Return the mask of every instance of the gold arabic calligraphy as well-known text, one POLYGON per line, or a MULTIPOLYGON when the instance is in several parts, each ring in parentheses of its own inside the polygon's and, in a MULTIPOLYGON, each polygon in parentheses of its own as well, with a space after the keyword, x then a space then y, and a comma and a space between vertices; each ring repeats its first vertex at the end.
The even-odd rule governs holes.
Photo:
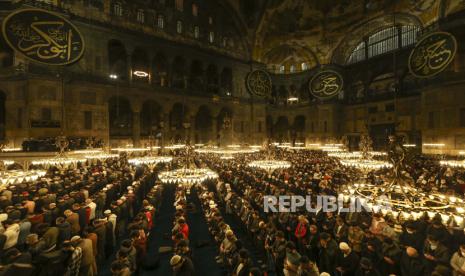
POLYGON ((72 59, 73 44, 80 43, 78 42, 73 42, 73 30, 65 28, 65 22, 55 21, 43 21, 31 23, 28 28, 20 23, 13 23, 9 27, 13 34, 19 38, 17 44, 18 49, 29 56, 34 55, 43 60, 47 60, 57 58, 68 61, 72 59))
POLYGON ((426 75, 432 71, 436 71, 447 65, 451 58, 453 53, 450 49, 446 48, 446 39, 442 39, 426 47, 419 49, 418 54, 414 58, 414 65, 413 69, 416 71, 420 71, 426 75))
POLYGON ((317 96, 321 97, 325 97, 332 96, 336 94, 340 91, 341 87, 340 83, 341 81, 339 76, 333 73, 328 73, 324 74, 324 73, 319 76, 318 75, 312 83, 312 92, 317 96))

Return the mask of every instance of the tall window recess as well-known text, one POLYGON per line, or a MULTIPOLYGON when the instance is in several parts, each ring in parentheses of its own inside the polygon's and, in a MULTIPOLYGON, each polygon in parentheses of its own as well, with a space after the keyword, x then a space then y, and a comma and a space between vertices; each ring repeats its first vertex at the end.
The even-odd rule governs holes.
POLYGON ((294 73, 296 70, 296 69, 295 65, 291 65, 290 68, 290 73, 294 73))
POLYGON ((194 38, 198 39, 200 35, 200 31, 199 26, 195 26, 194 29, 194 38))
POLYGON ((143 10, 141 9, 140 8, 137 12, 137 21, 140 23, 144 23, 145 21, 145 15, 143 10))
POLYGON ((283 65, 282 64, 279 68, 279 73, 285 73, 285 66, 283 65))
POLYGON ((183 10, 183 0, 175 0, 176 2, 175 1, 176 5, 176 8, 177 10, 182 12, 183 10))
POLYGON ((123 8, 121 3, 120 2, 116 2, 114 5, 113 9, 114 15, 118 16, 122 16, 123 14, 123 8))
POLYGON ((304 71, 308 69, 308 67, 307 63, 303 62, 302 64, 301 62, 301 70, 304 71))
POLYGON ((176 30, 178 34, 181 34, 183 32, 183 28, 182 21, 178 20, 176 26, 176 30))
POLYGON ((212 31, 210 31, 209 34, 209 42, 212 43, 214 42, 215 36, 214 32, 212 31))
POLYGON ((198 16, 198 7, 194 2, 192 5, 192 15, 196 17, 198 16))
POLYGON ((358 44, 351 53, 347 61, 347 64, 352 64, 386 53, 399 49, 401 47, 407 47, 416 43, 418 32, 422 29, 418 26, 412 25, 404 25, 402 26, 392 26, 373 33, 358 44))
POLYGON ((159 29, 164 29, 165 24, 164 20, 164 16, 162 15, 158 15, 157 20, 157 25, 159 29))

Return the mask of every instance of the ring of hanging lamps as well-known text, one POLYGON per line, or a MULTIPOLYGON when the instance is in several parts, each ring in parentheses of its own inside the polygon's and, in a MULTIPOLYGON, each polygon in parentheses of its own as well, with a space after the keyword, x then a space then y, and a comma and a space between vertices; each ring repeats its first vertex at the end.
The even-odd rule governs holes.
POLYGON ((327 154, 329 157, 333 157, 343 159, 354 159, 361 158, 362 156, 361 152, 353 152, 341 151, 339 152, 330 152, 327 154))
POLYGON ((173 159, 172 157, 168 156, 143 156, 145 157, 141 157, 128 159, 128 163, 129 163, 136 166, 143 165, 155 165, 159 163, 168 163, 172 161, 173 159))
POLYGON ((183 144, 175 144, 173 145, 166 146, 163 148, 168 149, 181 149, 187 146, 183 144))
POLYGON ((204 148, 200 149, 196 149, 195 152, 200 153, 209 153, 225 155, 237 154, 241 154, 254 153, 259 152, 259 149, 253 148, 248 148, 250 149, 244 148, 229 148, 225 149, 217 148, 204 148))
POLYGON ((0 160, 0 162, 3 162, 4 166, 9 166, 15 163, 14 162, 13 160, 0 160))
POLYGON ((8 171, 0 172, 0 183, 3 185, 8 185, 19 184, 25 182, 35 181, 41 177, 45 176, 46 172, 47 171, 39 170, 32 170, 28 171, 16 170, 10 170, 8 171))
POLYGON ((248 164, 249 167, 263 169, 267 171, 273 171, 279 169, 286 169, 291 167, 291 163, 289 161, 279 160, 255 160, 257 161, 253 161, 248 164))
POLYGON ((113 150, 111 151, 122 152, 143 152, 151 150, 148 148, 114 148, 110 150, 113 150))
POLYGON ((119 156, 118 154, 114 154, 106 153, 101 152, 101 153, 90 154, 83 156, 87 159, 92 160, 98 159, 96 160, 103 160, 115 158, 118 158, 119 156))
POLYGON ((438 215, 440 216, 442 221, 446 224, 453 220, 459 227, 464 222, 465 208, 464 200, 458 197, 445 195, 438 192, 425 192, 415 187, 395 185, 388 191, 386 186, 361 183, 356 183, 347 186, 339 195, 339 199, 344 201, 345 203, 359 201, 359 203, 369 210, 376 213, 381 213, 385 216, 388 215, 395 219, 400 219, 407 220, 411 219, 416 220, 426 214, 431 219, 438 215))
POLYGON ((83 163, 87 161, 87 159, 83 158, 72 157, 68 157, 64 156, 66 157, 58 157, 42 159, 36 160, 31 162, 32 165, 37 165, 46 167, 46 168, 55 166, 58 167, 66 168, 72 165, 74 165, 78 163, 83 163))
POLYGON ((103 150, 101 149, 87 149, 83 150, 79 150, 71 151, 70 154, 74 154, 91 155, 96 154, 103 153, 103 150))
POLYGON ((457 168, 465 168, 465 160, 441 160, 440 163, 440 165, 445 166, 457 168))
POLYGON ((180 169, 169 171, 161 172, 158 176, 161 182, 165 183, 174 184, 184 183, 189 184, 199 184, 207 180, 217 179, 219 177, 217 173, 209 169, 205 168, 180 168, 180 169))
POLYGON ((220 158, 220 159, 225 160, 230 160, 235 158, 231 155, 222 155, 220 158))
POLYGON ((340 161, 342 165, 349 167, 352 167, 364 170, 378 170, 384 168, 390 168, 394 166, 391 163, 384 161, 368 159, 341 159, 340 161))

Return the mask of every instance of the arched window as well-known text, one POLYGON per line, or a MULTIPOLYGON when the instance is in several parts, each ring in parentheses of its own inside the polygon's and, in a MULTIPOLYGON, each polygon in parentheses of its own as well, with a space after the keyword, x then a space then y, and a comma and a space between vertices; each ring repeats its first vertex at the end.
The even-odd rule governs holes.
POLYGON ((123 15, 123 11, 122 4, 118 2, 117 1, 114 5, 114 14, 117 16, 121 16, 123 15))
POLYGON ((279 73, 284 73, 285 71, 285 66, 283 65, 282 64, 279 68, 279 73))
POLYGON ((183 0, 176 0, 176 9, 179 11, 183 11, 183 0))
POLYGON ((162 15, 158 15, 157 20, 157 25, 159 29, 164 29, 164 16, 162 15))
POLYGON ((210 15, 208 18, 208 22, 211 26, 213 23, 213 19, 210 15))
POLYGON ((215 32, 211 31, 209 33, 209 42, 212 43, 214 42, 214 33, 215 32))
POLYGON ((308 67, 307 63, 303 62, 302 64, 301 62, 301 70, 304 71, 308 69, 308 67))
POLYGON ((177 22, 176 29, 178 34, 181 34, 183 30, 182 21, 178 20, 177 22))
POLYGON ((382 30, 372 35, 368 39, 368 58, 389 52, 393 50, 398 48, 398 31, 397 27, 391 27, 382 30))
POLYGON ((192 15, 196 17, 197 15, 198 17, 198 7, 194 2, 192 5, 192 15))
POLYGON ((290 73, 294 73, 296 70, 295 65, 291 65, 290 68, 290 73))
POLYGON ((200 34, 199 26, 195 26, 194 29, 194 38, 198 39, 200 34))
POLYGON ((416 42, 417 34, 422 29, 418 26, 412 25, 404 25, 402 26, 391 26, 376 32, 359 43, 352 52, 347 60, 347 64, 350 64, 358 62, 386 53, 396 50, 402 47, 406 47, 412 45, 416 42))
POLYGON ((143 10, 141 9, 140 8, 137 12, 137 21, 140 23, 144 23, 145 21, 145 15, 143 10))

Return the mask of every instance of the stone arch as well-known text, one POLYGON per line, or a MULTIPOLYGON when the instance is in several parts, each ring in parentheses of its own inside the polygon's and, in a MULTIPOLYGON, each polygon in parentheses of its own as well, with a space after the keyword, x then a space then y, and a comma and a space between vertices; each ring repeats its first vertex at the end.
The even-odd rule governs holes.
POLYGON ((173 88, 178 88, 182 89, 186 88, 186 75, 187 77, 186 70, 186 60, 181 56, 176 56, 173 61, 172 66, 171 77, 172 75, 172 80, 171 84, 173 88))
POLYGON ((107 46, 108 54, 108 58, 109 70, 110 74, 116 75, 119 79, 123 80, 127 80, 128 73, 127 54, 126 49, 122 42, 114 39, 109 41, 107 46))
POLYGON ((141 135, 144 136, 155 135, 159 131, 161 119, 162 109, 158 103, 153 100, 147 100, 142 104, 141 115, 141 135))
POLYGON ((130 103, 128 99, 124 97, 115 96, 110 98, 108 103, 109 105, 108 109, 109 111, 109 127, 110 137, 127 137, 132 136, 133 115, 132 110, 130 103))
POLYGON ((203 91, 205 84, 204 72, 203 65, 202 61, 195 59, 194 59, 191 64, 190 68, 189 83, 189 88, 196 91, 203 91))
POLYGON ((217 66, 213 64, 209 64, 206 70, 206 81, 207 85, 206 90, 207 88, 207 93, 215 95, 219 93, 219 79, 217 66))
POLYGON ((231 96, 233 91, 233 78, 232 69, 229 67, 224 67, 222 71, 220 77, 220 91, 222 95, 231 96))
POLYGON ((131 57, 132 63, 133 80, 137 81, 148 82, 148 75, 147 76, 137 75, 133 73, 135 72, 144 72, 148 74, 151 72, 150 71, 150 63, 148 54, 146 50, 140 47, 137 47, 133 52, 131 57))
POLYGON ((212 140, 213 120, 209 107, 203 105, 201 106, 200 106, 195 116, 195 129, 196 133, 195 142, 198 143, 206 143, 212 140))
POLYGON ((164 53, 160 52, 158 52, 152 60, 152 83, 157 86, 165 87, 168 86, 168 61, 164 53))
POLYGON ((278 142, 287 142, 288 140, 288 136, 290 128, 289 123, 287 116, 279 116, 274 127, 275 129, 275 137, 278 142))
POLYGON ((175 103, 172 107, 172 108, 169 114, 169 126, 172 131, 178 131, 184 129, 183 123, 188 122, 189 122, 188 113, 188 107, 181 103, 175 103))

